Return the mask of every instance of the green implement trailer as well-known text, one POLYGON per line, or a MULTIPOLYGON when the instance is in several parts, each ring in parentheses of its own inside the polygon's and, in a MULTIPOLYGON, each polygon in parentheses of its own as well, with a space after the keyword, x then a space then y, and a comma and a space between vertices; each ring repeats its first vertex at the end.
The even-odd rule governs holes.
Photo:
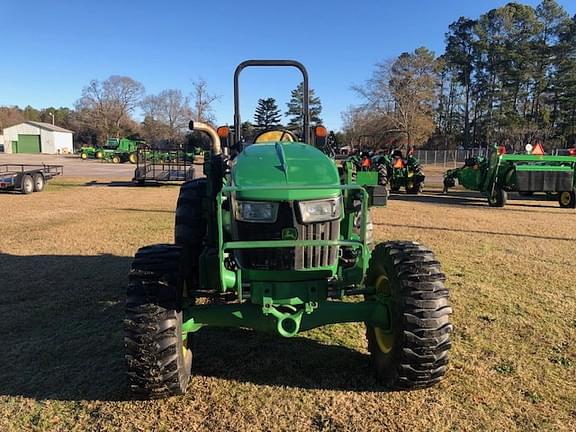
POLYGON ((307 71, 300 62, 285 60, 249 60, 236 67, 234 82, 234 137, 229 146, 221 144, 228 141, 207 124, 192 121, 189 128, 206 133, 210 137, 211 149, 204 162, 205 177, 182 184, 176 208, 175 244, 159 244, 140 248, 132 262, 128 285, 124 326, 127 369, 131 390, 152 398, 183 394, 191 377, 195 333, 208 326, 248 328, 289 338, 307 330, 334 323, 365 322, 367 342, 375 372, 383 386, 393 389, 414 389, 428 387, 440 381, 445 374, 451 342, 450 305, 443 272, 433 253, 422 245, 409 241, 388 241, 373 245, 370 220, 370 208, 381 204, 382 191, 375 176, 354 181, 351 169, 345 169, 340 176, 335 161, 310 144, 296 141, 289 131, 276 131, 277 140, 257 140, 248 146, 241 137, 239 105, 239 77, 243 68, 257 66, 288 66, 297 68, 303 74, 303 140, 310 142, 307 71))
POLYGON ((565 208, 576 208, 576 156, 562 156, 519 154, 499 154, 495 148, 489 159, 479 156, 467 159, 463 167, 449 170, 444 174, 444 193, 448 192, 449 188, 454 187, 457 180, 460 185, 470 190, 479 191, 486 196, 490 207, 502 207, 506 204, 508 192, 517 192, 522 195, 528 196, 537 193, 557 194, 560 207, 565 208))

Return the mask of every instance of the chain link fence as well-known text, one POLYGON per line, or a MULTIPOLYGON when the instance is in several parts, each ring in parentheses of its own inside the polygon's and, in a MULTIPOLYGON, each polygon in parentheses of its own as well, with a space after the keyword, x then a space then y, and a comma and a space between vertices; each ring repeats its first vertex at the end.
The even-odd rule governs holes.
POLYGON ((414 150, 414 156, 419 159, 420 163, 424 165, 437 165, 445 167, 457 167, 463 164, 466 159, 479 155, 486 157, 491 149, 487 148, 475 148, 471 149, 441 150, 414 150))

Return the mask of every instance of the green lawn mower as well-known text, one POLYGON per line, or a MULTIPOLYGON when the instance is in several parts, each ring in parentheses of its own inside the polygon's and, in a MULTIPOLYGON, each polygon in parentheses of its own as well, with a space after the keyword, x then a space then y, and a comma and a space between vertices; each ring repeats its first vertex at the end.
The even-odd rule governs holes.
MULTIPOLYGON (((495 147, 489 159, 482 156, 477 156, 467 159, 462 167, 446 171, 444 178, 444 193, 448 192, 450 188, 455 186, 456 182, 467 189, 481 192, 486 197, 490 206, 495 207, 504 207, 507 201, 508 192, 516 192, 524 196, 530 196, 536 193, 545 193, 549 195, 557 195, 560 207, 572 209, 576 207, 576 156, 557 156, 538 154, 507 154, 495 147)), ((527 147, 528 153, 532 147, 527 147)))
POLYGON ((375 372, 384 386, 393 389, 414 389, 428 387, 440 381, 445 374, 451 342, 450 305, 441 265, 429 249, 412 241, 389 241, 373 245, 369 209, 383 204, 385 193, 372 172, 372 179, 353 179, 351 166, 341 176, 334 161, 315 147, 309 126, 308 73, 300 62, 285 60, 249 60, 236 67, 234 79, 234 134, 229 141, 205 123, 191 122, 190 129, 207 133, 211 141, 211 150, 205 155, 204 170, 206 177, 187 182, 181 187, 176 209, 175 244, 160 244, 143 247, 137 252, 130 269, 124 325, 127 369, 131 390, 146 397, 153 398, 184 394, 191 376, 195 333, 208 326, 247 328, 291 338, 307 330, 334 323, 365 322, 367 342, 375 372), (239 79, 242 69, 256 66, 297 68, 303 75, 303 143, 286 130, 268 131, 249 145, 242 140, 239 107, 239 79))

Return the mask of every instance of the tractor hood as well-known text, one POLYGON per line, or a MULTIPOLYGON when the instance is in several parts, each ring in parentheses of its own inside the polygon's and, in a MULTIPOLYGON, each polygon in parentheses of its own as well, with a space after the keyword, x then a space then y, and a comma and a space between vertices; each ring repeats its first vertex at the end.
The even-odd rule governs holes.
POLYGON ((341 192, 339 188, 340 182, 339 175, 334 161, 313 146, 301 143, 285 142, 254 144, 247 147, 236 157, 231 173, 233 186, 237 187, 236 198, 242 200, 273 200, 277 201, 304 200, 338 197, 341 192))

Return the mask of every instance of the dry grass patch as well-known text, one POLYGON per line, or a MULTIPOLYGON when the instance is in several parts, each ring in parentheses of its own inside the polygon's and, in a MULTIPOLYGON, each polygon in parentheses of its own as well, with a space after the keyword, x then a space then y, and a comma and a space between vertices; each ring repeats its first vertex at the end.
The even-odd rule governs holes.
POLYGON ((40 430, 323 430, 576 430, 576 299, 574 255, 576 212, 558 209, 556 202, 514 200, 504 209, 488 208, 484 200, 474 195, 456 193, 445 198, 434 192, 417 197, 398 195, 387 208, 373 211, 376 239, 407 239, 420 241, 435 250, 447 273, 454 309, 455 335, 448 378, 441 384, 425 391, 386 393, 371 375, 362 324, 337 325, 311 331, 289 341, 244 330, 204 329, 197 334, 193 380, 185 397, 150 402, 132 400, 124 381, 122 320, 126 273, 135 249, 149 243, 172 241, 173 213, 178 191, 177 187, 130 187, 86 186, 81 181, 53 181, 44 193, 28 195, 0 194, 0 206, 9 223, 0 224, 0 336, 4 344, 0 356, 0 427, 1 431, 40 430))

